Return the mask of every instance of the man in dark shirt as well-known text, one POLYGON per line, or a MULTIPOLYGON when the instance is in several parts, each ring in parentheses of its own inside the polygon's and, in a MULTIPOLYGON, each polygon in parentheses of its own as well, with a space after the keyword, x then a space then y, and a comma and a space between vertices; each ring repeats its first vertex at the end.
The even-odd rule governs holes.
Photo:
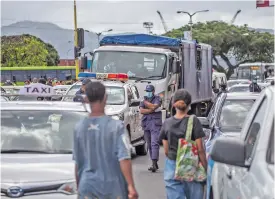
POLYGON ((261 88, 260 87, 257 83, 257 79, 253 79, 253 81, 249 86, 250 93, 251 92, 261 92, 261 88))
POLYGON ((73 100, 75 102, 84 102, 83 94, 84 96, 85 94, 86 85, 90 82, 92 81, 89 79, 85 79, 82 81, 82 85, 81 88, 74 94, 76 95, 73 100))

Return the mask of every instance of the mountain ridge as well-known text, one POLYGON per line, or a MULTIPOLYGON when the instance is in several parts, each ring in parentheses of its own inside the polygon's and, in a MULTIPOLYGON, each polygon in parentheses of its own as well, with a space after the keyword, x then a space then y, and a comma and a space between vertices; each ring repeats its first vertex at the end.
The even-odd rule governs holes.
MULTIPOLYGON (((74 59, 74 30, 70 29, 65 29, 53 23, 49 22, 43 22, 24 20, 26 21, 21 21, 13 23, 9 25, 3 26, 1 28, 1 35, 3 36, 27 34, 30 34, 38 37, 45 42, 52 44, 56 49, 59 53, 60 59, 74 59)), ((82 51, 83 53, 92 51, 98 47, 98 40, 97 35, 93 32, 85 32, 85 47, 82 51)), ((259 32, 268 32, 274 35, 274 29, 249 28, 255 30, 259 32)), ((232 60, 233 64, 236 61, 232 60)))

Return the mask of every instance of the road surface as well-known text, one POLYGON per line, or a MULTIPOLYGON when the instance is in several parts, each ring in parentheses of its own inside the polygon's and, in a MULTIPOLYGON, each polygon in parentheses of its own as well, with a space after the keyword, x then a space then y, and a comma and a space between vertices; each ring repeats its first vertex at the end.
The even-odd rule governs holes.
POLYGON ((149 157, 149 153, 147 156, 138 156, 133 158, 133 165, 134 179, 136 184, 136 188, 139 194, 139 198, 142 199, 166 199, 165 188, 163 177, 164 163, 165 157, 164 152, 162 147, 161 146, 160 151, 159 170, 155 173, 153 173, 148 171, 148 167, 151 165, 151 161, 149 157))

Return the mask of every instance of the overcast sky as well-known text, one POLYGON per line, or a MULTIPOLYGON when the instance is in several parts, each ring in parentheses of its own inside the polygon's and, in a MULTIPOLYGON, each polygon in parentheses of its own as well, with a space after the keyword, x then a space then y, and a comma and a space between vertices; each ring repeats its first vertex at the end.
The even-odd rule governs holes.
MULTIPOLYGON (((200 10, 210 9, 208 13, 199 13, 192 18, 194 23, 199 21, 203 22, 211 20, 221 20, 230 22, 237 10, 242 9, 234 24, 239 25, 247 24, 251 27, 256 28, 263 28, 274 29, 274 8, 260 8, 256 9, 256 0, 242 1, 153 1, 81 1, 77 0, 77 4, 78 26, 96 32, 112 28, 116 32, 145 32, 142 23, 146 21, 154 22, 153 33, 163 33, 163 28, 160 19, 156 12, 157 10, 161 11, 169 29, 177 28, 188 23, 189 19, 188 15, 178 14, 175 11, 183 10, 191 13, 200 10)), ((1 0, 1 25, 8 25, 15 22, 25 20, 48 22, 54 23, 61 27, 73 29, 73 1, 5 1, 1 0)))

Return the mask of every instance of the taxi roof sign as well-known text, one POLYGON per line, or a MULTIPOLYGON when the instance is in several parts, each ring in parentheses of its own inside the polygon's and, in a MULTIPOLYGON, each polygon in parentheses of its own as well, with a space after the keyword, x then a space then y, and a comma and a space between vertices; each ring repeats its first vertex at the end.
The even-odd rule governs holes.
POLYGON ((56 94, 54 88, 52 86, 46 85, 40 83, 36 83, 34 84, 26 85, 19 90, 19 95, 31 95, 44 96, 48 96, 55 95, 56 94))

